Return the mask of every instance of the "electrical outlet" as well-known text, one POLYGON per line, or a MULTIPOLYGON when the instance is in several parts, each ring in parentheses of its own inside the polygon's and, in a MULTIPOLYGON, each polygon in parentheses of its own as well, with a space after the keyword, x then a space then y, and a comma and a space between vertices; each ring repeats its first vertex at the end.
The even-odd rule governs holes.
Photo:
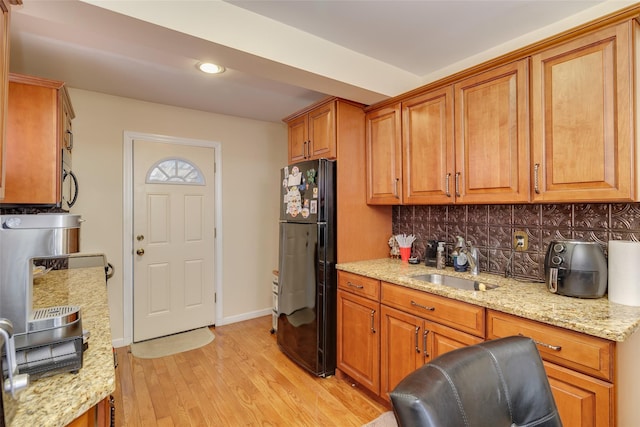
POLYGON ((516 230, 513 234, 513 239, 514 249, 517 251, 524 251, 528 249, 528 236, 525 231, 516 230))

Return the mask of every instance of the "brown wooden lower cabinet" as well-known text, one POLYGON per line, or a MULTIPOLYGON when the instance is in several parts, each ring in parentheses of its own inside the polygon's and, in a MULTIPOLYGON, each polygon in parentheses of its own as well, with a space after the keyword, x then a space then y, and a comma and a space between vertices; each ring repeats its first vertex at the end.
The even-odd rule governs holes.
POLYGON ((616 406, 614 365, 616 346, 614 342, 493 310, 458 301, 348 273, 340 272, 338 298, 338 368, 382 399, 389 401, 389 392, 407 375, 444 353, 488 340, 514 335, 524 335, 536 340, 563 423, 566 427, 616 427, 616 406), (420 306, 430 308, 425 314, 417 310, 420 306))
POLYGON ((613 384, 591 377, 548 362, 543 362, 562 421, 564 426, 596 427, 615 426, 613 407, 614 398, 614 388, 613 384))
POLYGON ((380 396, 389 401, 389 392, 407 375, 440 355, 455 349, 482 342, 484 340, 471 335, 381 304, 381 385, 380 396))
POLYGON ((107 397, 91 408, 66 426, 69 427, 107 427, 111 425, 111 414, 109 401, 110 397, 107 397))
POLYGON ((602 427, 615 426, 615 400, 613 378, 613 363, 616 345, 610 341, 492 310, 487 310, 487 339, 492 339, 519 334, 530 337, 535 340, 544 363, 545 367, 564 426, 585 426, 602 427))
POLYGON ((380 392, 380 361, 379 357, 380 347, 379 339, 380 313, 380 306, 379 302, 346 292, 339 289, 337 295, 337 313, 338 317, 337 342, 337 365, 339 369, 361 385, 376 394, 380 392))

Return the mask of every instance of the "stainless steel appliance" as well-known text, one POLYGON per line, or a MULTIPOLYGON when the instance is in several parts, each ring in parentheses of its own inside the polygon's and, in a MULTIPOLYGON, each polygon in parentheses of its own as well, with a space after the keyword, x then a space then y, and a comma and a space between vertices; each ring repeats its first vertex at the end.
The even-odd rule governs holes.
POLYGON ((594 242, 588 242, 565 240, 550 241, 545 258, 545 281, 550 292, 562 295, 583 298, 598 298, 603 297, 607 289, 608 272, 606 258, 600 245, 594 242))
POLYGON ((302 367, 318 376, 333 375, 336 365, 336 247, 335 166, 335 162, 322 159, 294 164, 281 169, 281 201, 279 259, 277 342, 281 350, 302 367))
POLYGON ((80 308, 76 306, 47 307, 33 310, 33 297, 34 259, 65 257, 79 251, 79 235, 81 220, 79 215, 61 213, 57 214, 14 215, 0 215, 0 318, 7 318, 13 325, 12 345, 15 349, 18 372, 31 374, 35 378, 58 372, 75 371, 81 368, 85 337, 82 328, 80 308))

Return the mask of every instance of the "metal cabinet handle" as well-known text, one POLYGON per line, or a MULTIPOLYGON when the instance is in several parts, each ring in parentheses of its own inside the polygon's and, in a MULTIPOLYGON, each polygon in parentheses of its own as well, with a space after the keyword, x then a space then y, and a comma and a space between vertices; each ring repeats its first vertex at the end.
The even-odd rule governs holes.
POLYGON ((451 173, 447 173, 445 179, 445 193, 447 197, 451 197, 450 188, 450 181, 451 173))
POLYGON ((370 314, 371 322, 371 333, 376 333, 375 326, 375 315, 376 311, 374 310, 372 310, 370 314))
POLYGON ((460 172, 456 172, 455 175, 455 193, 456 197, 460 197, 460 172))
POLYGON ((356 288, 357 289, 363 289, 364 287, 363 285, 353 284, 352 282, 348 281, 347 284, 347 286, 356 288))
POLYGON ((398 188, 399 178, 396 178, 393 184, 394 188, 393 189, 393 193, 395 198, 399 198, 398 192, 398 188))
MULTIPOLYGON (((562 346, 553 345, 549 344, 539 341, 532 339, 536 345, 549 349, 553 351, 561 351, 562 347, 562 346)), ((517 334, 520 336, 525 336, 521 333, 517 334)))
POLYGON ((540 194, 539 183, 539 169, 540 165, 541 164, 537 163, 535 164, 534 165, 534 190, 536 194, 540 194))
POLYGON ((69 151, 72 151, 74 143, 73 142, 73 133, 71 130, 67 130, 65 131, 69 134, 69 138, 68 143, 67 143, 65 148, 69 151))
POLYGON ((425 329, 425 330, 423 333, 423 348, 424 358, 426 358, 430 357, 427 350, 427 336, 429 332, 429 330, 425 329))
POLYGON ((412 300, 411 303, 412 306, 418 307, 424 309, 428 311, 435 311, 435 307, 430 307, 423 305, 419 304, 412 300))
POLYGON ((419 340, 418 336, 419 334, 420 326, 416 326, 415 331, 415 347, 416 353, 420 354, 419 344, 418 340, 419 340))
POLYGON ((307 157, 307 147, 308 141, 304 141, 303 150, 303 158, 306 159, 307 157))

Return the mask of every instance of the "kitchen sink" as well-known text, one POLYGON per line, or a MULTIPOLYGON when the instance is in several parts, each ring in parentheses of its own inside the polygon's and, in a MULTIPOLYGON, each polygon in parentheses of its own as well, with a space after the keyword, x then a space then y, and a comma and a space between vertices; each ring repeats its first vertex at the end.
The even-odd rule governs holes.
POLYGON ((413 276, 412 279, 424 281, 431 283, 450 287, 459 289, 468 290, 482 291, 494 289, 498 287, 497 285, 483 283, 473 280, 458 277, 439 274, 425 274, 423 275, 413 276))

